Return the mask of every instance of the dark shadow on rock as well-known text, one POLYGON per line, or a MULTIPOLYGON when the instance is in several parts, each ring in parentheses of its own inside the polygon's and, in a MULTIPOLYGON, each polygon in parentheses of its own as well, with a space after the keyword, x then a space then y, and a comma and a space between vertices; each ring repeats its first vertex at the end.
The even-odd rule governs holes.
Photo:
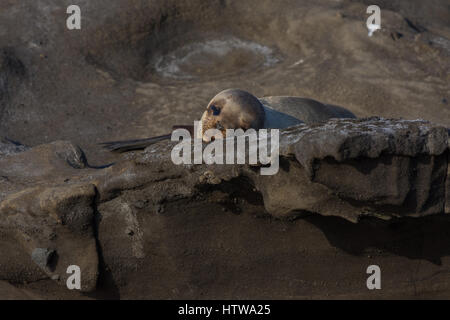
POLYGON ((256 190, 250 180, 245 177, 237 177, 239 178, 234 178, 229 181, 223 181, 219 184, 215 185, 205 184, 198 187, 199 192, 203 194, 211 193, 215 191, 219 191, 227 195, 227 198, 218 200, 223 208, 236 214, 240 214, 243 210, 241 199, 245 202, 254 206, 259 206, 263 207, 263 199, 261 193, 256 190))
POLYGON ((68 165, 75 169, 91 168, 92 169, 102 169, 107 168, 115 164, 111 163, 102 165, 92 165, 89 163, 85 153, 79 146, 76 146, 78 153, 77 152, 78 158, 74 159, 71 158, 66 155, 64 156, 63 154, 63 158, 65 158, 68 165))
POLYGON ((47 266, 49 271, 54 272, 58 263, 59 259, 59 255, 58 255, 57 251, 52 251, 52 252, 49 257, 47 266))
POLYGON ((279 165, 280 169, 286 172, 289 172, 290 170, 290 161, 287 159, 283 157, 280 157, 279 160, 279 165))
POLYGON ((26 147, 26 146, 17 141, 10 139, 7 137, 3 137, 3 140, 12 144, 19 147, 26 147))
MULTIPOLYGON (((105 263, 101 244, 98 239, 98 227, 101 220, 101 215, 98 211, 96 206, 94 206, 94 234, 95 238, 99 262, 99 274, 97 282, 97 287, 95 291, 90 293, 87 293, 86 296, 97 299, 104 300, 120 300, 120 294, 119 289, 115 282, 111 272, 105 263)), ((97 195, 98 198, 98 192, 97 195)))
POLYGON ((21 60, 17 57, 13 48, 8 47, 0 49, 0 120, 1 120, 8 101, 12 95, 23 79, 26 75, 26 69, 24 65, 21 60))
MULTIPOLYGON (((285 156, 281 156, 283 157, 279 157, 279 170, 281 170, 285 172, 289 172, 290 171, 290 167, 291 165, 289 159, 292 157, 285 156)), ((271 166, 272 164, 270 163, 266 165, 250 166, 249 169, 255 173, 259 174, 262 167, 263 168, 267 168, 271 166)))
POLYGON ((103 165, 92 165, 88 163, 87 166, 88 168, 95 169, 104 169, 110 167, 116 163, 111 163, 103 165))
POLYGON ((425 259, 437 265, 442 265, 441 258, 450 254, 450 216, 441 215, 437 215, 418 218, 396 218, 388 221, 370 217, 363 218, 356 224, 350 222, 344 219, 337 217, 326 217, 318 215, 313 215, 302 218, 322 230, 330 244, 343 250, 353 255, 360 255, 369 252, 374 249, 383 252, 388 252, 413 259, 425 259))
POLYGON ((410 28, 417 33, 421 33, 427 31, 427 29, 421 26, 416 23, 413 23, 410 19, 406 18, 404 18, 405 21, 410 28))

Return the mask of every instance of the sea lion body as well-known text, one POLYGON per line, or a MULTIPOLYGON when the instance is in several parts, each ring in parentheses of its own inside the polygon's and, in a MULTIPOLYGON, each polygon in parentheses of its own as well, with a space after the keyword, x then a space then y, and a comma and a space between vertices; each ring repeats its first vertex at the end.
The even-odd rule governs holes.
POLYGON ((201 126, 197 134, 202 137, 205 142, 209 142, 211 137, 205 136, 205 132, 209 129, 218 129, 225 136, 225 129, 241 129, 246 130, 251 128, 255 129, 270 128, 282 129, 304 123, 308 124, 320 122, 333 118, 356 118, 354 114, 344 108, 322 103, 311 99, 296 97, 291 97, 283 96, 262 98, 258 99, 248 92, 238 89, 227 89, 216 95, 209 103, 201 118, 201 126))
POLYGON ((263 128, 272 129, 281 129, 293 126, 300 124, 305 122, 300 120, 295 117, 290 115, 287 113, 281 112, 273 108, 263 104, 265 116, 263 128))
MULTIPOLYGON (((325 121, 332 118, 356 118, 354 114, 344 108, 319 102, 311 99, 297 97, 279 96, 267 97, 259 99, 247 92, 239 89, 227 89, 216 95, 209 103, 203 113, 196 133, 197 137, 201 137, 206 142, 211 141, 210 131, 207 129, 215 129, 221 131, 222 137, 226 137, 226 129, 242 129, 245 131, 251 128, 256 130, 265 128, 270 129, 281 129, 294 126, 303 123, 310 124, 325 121)), ((122 152, 139 149, 143 149, 149 145, 165 139, 170 139, 171 134, 162 136, 136 140, 107 142, 103 143, 104 147, 112 151, 122 152)))
POLYGON ((298 119, 307 124, 309 124, 326 121, 332 118, 357 118, 354 114, 345 108, 333 105, 322 103, 312 99, 290 96, 273 96, 261 98, 258 100, 265 106, 298 119))

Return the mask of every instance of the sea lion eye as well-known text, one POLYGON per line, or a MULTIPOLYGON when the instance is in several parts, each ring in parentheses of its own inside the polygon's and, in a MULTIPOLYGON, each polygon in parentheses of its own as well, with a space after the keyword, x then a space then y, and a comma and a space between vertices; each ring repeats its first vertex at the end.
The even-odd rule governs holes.
POLYGON ((222 109, 217 108, 215 105, 211 105, 210 108, 213 112, 213 115, 216 116, 220 114, 221 110, 222 109))

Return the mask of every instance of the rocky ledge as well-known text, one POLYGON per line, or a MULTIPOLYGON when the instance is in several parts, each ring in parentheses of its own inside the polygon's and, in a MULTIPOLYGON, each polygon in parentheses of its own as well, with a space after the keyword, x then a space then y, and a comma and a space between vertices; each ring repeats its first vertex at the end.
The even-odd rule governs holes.
MULTIPOLYGON (((218 215, 244 215, 255 224, 263 217, 271 217, 276 221, 290 220, 309 213, 341 217, 355 223, 362 217, 369 216, 387 219, 394 217, 419 217, 449 213, 450 195, 448 136, 447 129, 422 120, 367 119, 333 119, 325 123, 297 126, 280 132, 280 168, 276 175, 260 175, 259 165, 174 165, 170 157, 175 142, 160 142, 143 151, 124 154, 114 165, 96 168, 89 164, 81 149, 68 142, 60 141, 28 149, 6 141, 0 144, 0 252, 0 278, 16 284, 50 278, 64 286, 67 276, 66 270, 69 265, 79 265, 82 273, 82 291, 95 291, 101 272, 111 274, 117 287, 134 280, 134 272, 143 268, 144 260, 149 284, 155 292, 151 297, 195 297, 183 276, 189 268, 184 261, 181 269, 176 256, 184 224, 193 224, 198 226, 191 240, 202 246, 206 238, 195 241, 197 237, 207 237, 212 229, 222 233, 226 226, 218 215), (172 274, 163 282, 159 281, 159 274, 172 274), (170 238, 175 229, 178 237, 170 238)), ((201 282, 209 278, 203 274, 201 282)))

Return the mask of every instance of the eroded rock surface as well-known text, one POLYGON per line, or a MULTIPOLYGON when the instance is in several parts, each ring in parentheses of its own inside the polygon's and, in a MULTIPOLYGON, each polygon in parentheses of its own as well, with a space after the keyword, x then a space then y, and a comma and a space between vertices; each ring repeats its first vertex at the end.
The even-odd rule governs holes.
POLYGON ((46 276, 53 277, 64 284, 68 276, 66 270, 69 265, 78 264, 84 273, 83 290, 93 290, 96 286, 98 270, 98 258, 95 239, 93 233, 94 206, 96 190, 93 184, 83 183, 84 177, 89 177, 89 170, 85 170, 81 176, 79 170, 86 164, 81 149, 68 142, 60 141, 43 145, 18 153, 10 154, 0 158, 0 175, 6 181, 0 185, 0 209, 2 234, 8 235, 4 240, 3 246, 20 248, 30 257, 24 260, 12 258, 15 250, 5 249, 2 259, 7 260, 11 258, 12 267, 1 270, 2 278, 17 281, 32 281, 46 276), (29 269, 26 273, 15 274, 24 268, 29 269), (73 183, 70 179, 77 179, 73 183))
MULTIPOLYGON (((4 253, 1 258, 0 277, 14 282, 33 281, 48 277, 64 285, 67 278, 66 270, 69 265, 79 265, 82 271, 82 287, 84 291, 96 290, 99 272, 109 272, 118 287, 137 280, 134 269, 152 270, 148 276, 158 278, 157 274, 162 265, 152 259, 161 259, 170 271, 179 275, 169 281, 174 287, 188 285, 175 259, 174 244, 164 233, 171 227, 183 229, 182 222, 191 224, 197 212, 227 212, 265 217, 292 219, 304 213, 315 213, 325 216, 338 216, 356 223, 361 217, 372 216, 388 219, 392 217, 418 217, 443 214, 448 200, 448 164, 447 129, 425 121, 370 118, 365 119, 332 119, 325 123, 310 125, 304 124, 282 131, 280 137, 280 168, 276 175, 260 175, 259 165, 175 165, 171 160, 171 151, 176 143, 162 142, 149 147, 144 151, 124 154, 121 160, 108 168, 94 169, 88 165, 81 149, 68 142, 56 142, 0 157, 0 175, 9 182, 2 185, 3 194, 0 209, 2 237, 0 244, 4 253)), ((208 228, 208 219, 220 219, 215 215, 209 216, 201 213, 203 221, 198 224, 199 231, 208 228)), ((192 297, 188 292, 162 295, 160 289, 158 297, 192 297)))

